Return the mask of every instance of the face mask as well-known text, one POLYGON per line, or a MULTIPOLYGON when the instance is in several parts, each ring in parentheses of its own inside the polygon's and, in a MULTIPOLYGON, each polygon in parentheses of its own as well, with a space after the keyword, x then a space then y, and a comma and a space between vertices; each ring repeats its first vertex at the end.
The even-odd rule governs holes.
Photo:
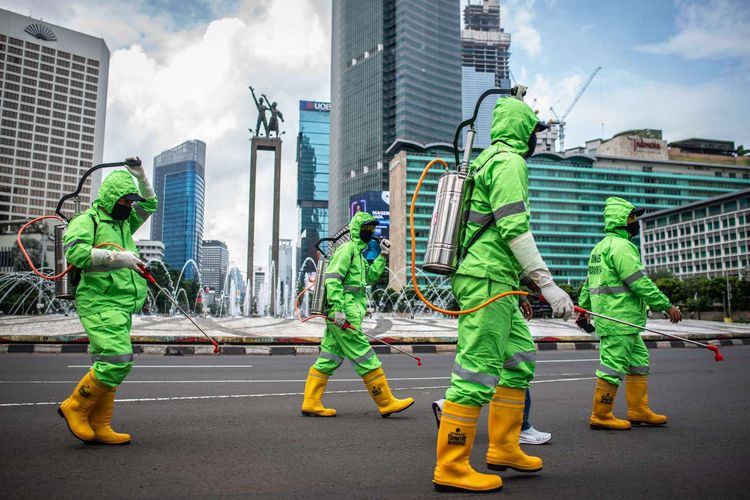
POLYGON ((637 220, 624 226, 618 226, 618 228, 623 229, 629 233, 631 237, 634 237, 638 235, 640 226, 639 222, 637 220))
POLYGON ((369 231, 361 230, 359 234, 360 239, 365 243, 369 243, 372 240, 373 236, 373 232, 369 231))
POLYGON ((532 133, 529 139, 527 144, 528 150, 526 154, 525 153, 524 158, 528 158, 533 155, 536 147, 537 141, 536 133, 532 133))
POLYGON ((126 220, 131 215, 132 207, 124 205, 116 204, 115 205, 112 210, 111 215, 113 219, 118 220, 126 220))

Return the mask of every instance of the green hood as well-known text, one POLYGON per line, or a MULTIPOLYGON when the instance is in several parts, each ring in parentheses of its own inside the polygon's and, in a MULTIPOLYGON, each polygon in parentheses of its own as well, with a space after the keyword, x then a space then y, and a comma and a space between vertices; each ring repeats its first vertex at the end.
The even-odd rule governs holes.
POLYGON ((618 226, 623 226, 627 225, 627 219, 635 207, 631 203, 624 199, 617 197, 609 197, 605 202, 604 214, 605 226, 605 232, 614 232, 618 226))
POLYGON ((102 183, 99 189, 97 198, 93 204, 104 209, 110 214, 116 202, 122 197, 128 194, 138 194, 138 189, 135 184, 132 177, 127 171, 122 170, 118 170, 109 174, 102 183))
POLYGON ((514 152, 523 157, 529 149, 527 143, 539 120, 531 108, 525 103, 515 98, 498 98, 493 113, 491 132, 491 141, 493 145, 500 143, 500 150, 514 152))
POLYGON ((376 221, 376 219, 370 214, 366 212, 359 212, 354 215, 349 224, 351 239, 360 246, 364 246, 365 244, 361 239, 359 235, 361 228, 365 223, 370 222, 376 221))

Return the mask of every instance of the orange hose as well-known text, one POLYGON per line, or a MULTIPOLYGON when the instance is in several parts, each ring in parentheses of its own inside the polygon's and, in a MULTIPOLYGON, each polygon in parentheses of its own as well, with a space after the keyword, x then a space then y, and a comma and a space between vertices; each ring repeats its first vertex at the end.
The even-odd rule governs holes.
MULTIPOLYGON (((38 221, 46 219, 55 219, 64 222, 64 220, 58 216, 54 215, 52 216, 42 216, 34 219, 28 222, 21 227, 17 235, 17 243, 22 253, 33 272, 38 276, 44 279, 52 281, 62 279, 75 266, 69 265, 64 271, 57 275, 45 275, 36 268, 22 243, 21 236, 28 226, 38 221)), ((96 248, 107 246, 113 247, 121 251, 125 251, 125 249, 118 245, 113 243, 104 242, 93 246, 96 248)))
POLYGON ((499 294, 491 298, 479 305, 469 309, 456 311, 443 309, 433 304, 423 296, 419 288, 416 276, 416 239, 414 225, 414 216, 415 206, 419 191, 424 180, 428 172, 436 163, 440 163, 446 170, 450 170, 448 164, 443 160, 439 158, 435 158, 429 162, 423 171, 417 184, 411 201, 409 214, 410 218, 411 254, 411 278, 414 289, 420 300, 428 307, 434 311, 449 315, 463 315, 475 312, 487 306, 498 299, 511 295, 529 295, 529 292, 519 291, 510 291, 499 294))
POLYGON ((308 321, 314 318, 326 318, 326 316, 321 314, 317 314, 311 315, 303 319, 300 314, 299 307, 299 302, 302 296, 312 288, 316 285, 313 284, 308 287, 302 290, 298 295, 295 301, 294 307, 296 315, 299 321, 303 323, 308 321))

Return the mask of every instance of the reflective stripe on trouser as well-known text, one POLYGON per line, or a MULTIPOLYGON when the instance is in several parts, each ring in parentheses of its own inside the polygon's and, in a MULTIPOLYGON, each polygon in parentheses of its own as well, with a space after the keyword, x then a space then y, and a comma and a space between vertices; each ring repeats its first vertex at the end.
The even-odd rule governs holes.
POLYGON ((130 312, 118 310, 110 310, 103 312, 79 317, 90 341, 89 352, 92 356, 93 368, 96 379, 108 387, 116 387, 126 378, 133 365, 133 358, 130 334, 132 317, 130 312))
MULTIPOLYGON (((499 300, 472 314, 460 316, 458 322, 458 339, 456 359, 451 377, 451 385, 446 394, 446 399, 455 403, 472 406, 482 406, 493 397, 497 385, 512 388, 525 389, 533 378, 535 369, 535 346, 527 325, 518 307, 517 297, 511 296, 499 300)), ((461 275, 453 277, 453 290, 462 310, 478 305, 492 296, 511 290, 511 287, 490 280, 461 275)))
POLYGON ((648 350, 640 334, 632 334, 628 335, 607 335, 600 338, 600 365, 596 372, 597 377, 615 385, 619 386, 627 373, 643 375, 649 373, 649 355, 648 350))
MULTIPOLYGON (((313 366, 321 372, 330 375, 339 367, 344 359, 349 359, 356 373, 361 376, 382 366, 382 364, 364 335, 348 329, 343 330, 326 321, 326 327, 320 348, 321 353, 313 366)), ((350 302, 345 306, 347 318, 355 329, 361 329, 361 322, 364 311, 358 303, 350 302)))

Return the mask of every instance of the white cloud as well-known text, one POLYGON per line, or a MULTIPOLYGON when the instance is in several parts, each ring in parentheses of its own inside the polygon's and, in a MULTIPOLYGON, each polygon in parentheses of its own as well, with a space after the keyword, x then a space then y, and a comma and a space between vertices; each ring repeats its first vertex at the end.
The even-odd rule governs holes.
POLYGON ((535 7, 535 0, 509 0, 501 3, 501 24, 506 31, 511 33, 512 39, 512 49, 519 48, 528 54, 530 57, 535 58, 541 54, 542 46, 541 35, 534 25, 536 16, 535 7))
POLYGON ((750 32, 750 16, 747 3, 742 0, 710 0, 706 2, 682 1, 677 2, 678 13, 676 22, 678 30, 676 34, 664 42, 640 45, 637 49, 644 52, 663 55, 675 55, 691 60, 709 58, 750 58, 750 44, 747 39, 750 32))
MULTIPOLYGON (((282 154, 281 237, 296 239, 296 168, 295 155, 299 99, 328 100, 330 91, 330 4, 321 0, 209 2, 207 13, 216 20, 181 26, 164 5, 149 2, 77 1, 62 3, 50 0, 37 0, 33 3, 10 0, 0 2, 4 8, 43 18, 49 22, 104 38, 111 51, 104 161, 136 154, 142 157, 150 172, 154 156, 189 139, 200 139, 207 143, 205 224, 204 238, 227 241, 232 261, 243 271, 246 265, 250 148, 248 128, 255 126, 256 113, 248 85, 276 100, 285 120, 281 125, 284 143, 282 154), (229 3, 235 5, 231 11, 224 10, 229 3)), ((268 247, 271 243, 272 163, 270 156, 260 156, 256 192, 255 262, 267 266, 268 247)), ((147 226, 136 237, 148 238, 147 226)))
MULTIPOLYGON (((670 141, 698 137, 732 140, 737 144, 750 144, 750 134, 746 129, 737 127, 738 123, 746 123, 745 111, 750 105, 750 98, 742 82, 728 79, 700 84, 686 84, 650 79, 620 70, 604 68, 592 82, 567 118, 565 148, 582 146, 586 140, 602 137, 607 138, 618 132, 631 129, 650 128, 663 130, 665 139, 670 141)), ((572 75, 558 82, 543 74, 534 74, 526 101, 540 111, 540 117, 545 120, 551 119, 550 104, 560 114, 564 112, 591 72, 587 70, 578 70, 572 75)))

